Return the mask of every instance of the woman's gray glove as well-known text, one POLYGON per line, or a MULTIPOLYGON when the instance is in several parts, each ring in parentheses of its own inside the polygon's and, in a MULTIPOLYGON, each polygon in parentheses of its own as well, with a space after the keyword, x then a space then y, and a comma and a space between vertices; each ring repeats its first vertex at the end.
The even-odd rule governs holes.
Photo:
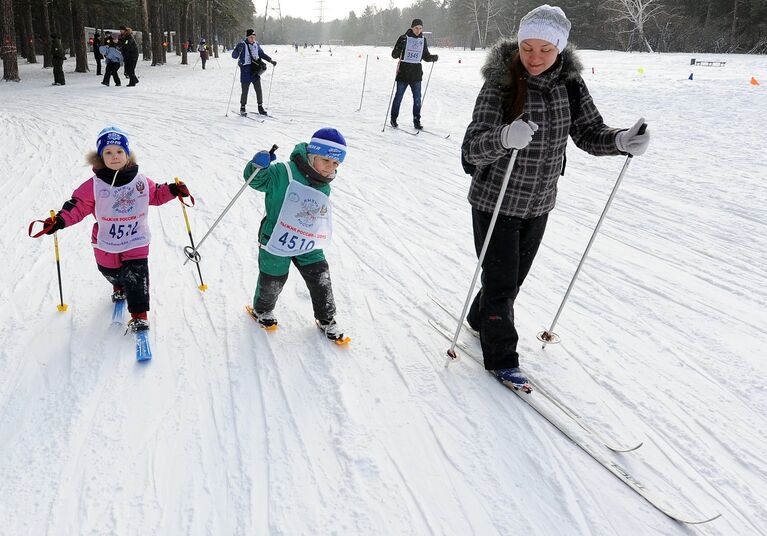
POLYGON ((522 149, 528 145, 532 139, 533 135, 538 129, 538 125, 531 121, 526 121, 520 118, 502 128, 501 135, 501 142, 505 149, 522 149))
POLYGON ((615 139, 616 147, 622 152, 627 153, 633 156, 639 156, 644 154, 649 144, 650 138, 649 130, 645 129, 640 135, 639 131, 644 123, 644 118, 640 118, 630 129, 618 133, 615 139))

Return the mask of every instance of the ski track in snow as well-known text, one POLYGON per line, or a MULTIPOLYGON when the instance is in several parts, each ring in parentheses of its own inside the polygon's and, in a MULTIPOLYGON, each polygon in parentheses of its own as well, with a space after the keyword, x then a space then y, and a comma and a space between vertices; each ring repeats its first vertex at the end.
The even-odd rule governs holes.
MULTIPOLYGON (((688 528, 669 520, 616 480, 468 357, 445 368, 447 341, 427 324, 432 317, 454 329, 454 321, 431 301, 430 294, 460 312, 476 264, 467 194, 470 181, 459 167, 460 145, 481 80, 482 51, 441 50, 423 109, 423 123, 451 139, 381 130, 395 66, 387 48, 337 47, 331 55, 267 46, 280 61, 265 123, 244 120, 228 110, 234 63, 226 54, 204 72, 179 65, 173 54, 164 68, 140 64, 138 87, 104 88, 93 74, 72 74, 73 62, 66 61, 67 86, 51 88, 50 70, 21 63, 22 84, 0 83, 1 157, 12 192, 0 230, 6 262, 0 286, 3 314, 0 332, 0 534, 510 534, 766 534, 767 444, 765 341, 767 210, 759 165, 763 151, 744 127, 767 109, 764 86, 748 87, 749 76, 765 79, 762 56, 727 56, 726 69, 695 68, 696 82, 688 81, 689 55, 581 51, 586 82, 608 125, 627 127, 643 114, 654 137, 647 155, 633 160, 555 330, 563 342, 542 349, 534 334, 549 326, 622 166, 623 158, 594 158, 569 145, 567 169, 538 256, 516 304, 522 366, 601 434, 626 444, 645 443, 637 452, 607 455, 676 508, 693 517, 722 512, 722 519, 688 528), (276 143, 280 162, 321 126, 336 126, 347 138, 349 153, 333 185, 335 235, 327 252, 340 322, 354 341, 347 347, 335 347, 314 327, 310 297, 294 268, 276 309, 281 328, 271 334, 261 330, 242 310, 251 301, 258 273, 256 235, 263 212, 263 195, 248 188, 199 250, 206 292, 200 292, 198 269, 183 256, 188 237, 178 201, 151 209, 152 362, 136 364, 132 337, 110 323, 110 288, 97 271, 89 244, 92 219, 59 233, 65 313, 56 312, 59 296, 51 238, 29 239, 27 223, 58 209, 90 172, 82 161, 100 129, 114 123, 127 131, 143 172, 157 183, 185 180, 198 203, 187 211, 197 245, 242 185, 242 168, 251 155, 276 143), (357 113, 365 55, 370 55, 363 109, 357 113)), ((399 122, 409 128, 410 96, 405 96, 399 122)))

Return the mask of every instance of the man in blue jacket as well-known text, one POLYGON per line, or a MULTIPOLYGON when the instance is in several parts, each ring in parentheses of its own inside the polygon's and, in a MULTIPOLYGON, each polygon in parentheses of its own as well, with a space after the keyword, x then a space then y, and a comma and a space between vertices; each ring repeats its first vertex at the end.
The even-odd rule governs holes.
POLYGON ((434 62, 438 61, 438 55, 429 53, 426 40, 422 34, 423 24, 421 19, 414 19, 411 24, 411 28, 404 34, 399 37, 392 51, 392 57, 399 59, 396 81, 396 91, 391 110, 391 125, 395 128, 399 127, 397 121, 402 99, 408 86, 410 86, 413 97, 413 115, 414 127, 419 130, 423 128, 420 121, 421 99, 421 85, 423 74, 421 61, 434 62))
POLYGON ((247 115, 246 109, 249 87, 252 83, 256 92, 259 115, 267 115, 267 111, 263 107, 263 98, 260 77, 266 70, 266 66, 262 60, 269 62, 274 66, 278 63, 271 59, 262 49, 258 43, 253 29, 248 29, 244 40, 237 44, 232 53, 232 57, 238 60, 238 64, 240 68, 240 80, 242 89, 240 103, 240 115, 247 115))

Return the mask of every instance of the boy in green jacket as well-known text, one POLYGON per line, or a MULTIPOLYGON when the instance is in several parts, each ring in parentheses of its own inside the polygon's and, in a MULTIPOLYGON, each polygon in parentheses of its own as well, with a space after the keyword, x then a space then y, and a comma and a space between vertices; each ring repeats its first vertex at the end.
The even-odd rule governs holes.
POLYGON ((346 140, 336 129, 324 128, 314 133, 310 142, 296 144, 288 162, 270 165, 275 156, 266 151, 259 151, 244 168, 243 177, 247 180, 257 171, 250 184, 252 188, 265 193, 265 215, 259 227, 259 277, 250 314, 266 329, 276 329, 277 323, 274 307, 287 279, 291 262, 296 265, 308 288, 312 301, 316 323, 328 338, 339 344, 349 342, 335 321, 336 310, 328 266, 322 248, 330 242, 332 231, 332 208, 329 197, 331 190, 330 185, 346 155, 346 140))

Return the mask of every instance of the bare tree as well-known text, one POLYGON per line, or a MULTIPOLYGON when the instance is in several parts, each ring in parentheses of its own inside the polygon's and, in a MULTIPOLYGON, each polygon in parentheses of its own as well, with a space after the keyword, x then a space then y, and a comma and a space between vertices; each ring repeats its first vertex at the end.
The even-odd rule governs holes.
POLYGON ((663 9, 664 7, 660 0, 608 0, 603 8, 613 13, 608 22, 623 23, 627 23, 631 29, 627 32, 638 32, 640 41, 643 43, 648 52, 653 52, 653 48, 648 41, 645 35, 645 24, 663 9))
POLYGON ((488 30, 491 26, 497 26, 495 20, 502 11, 502 3, 498 0, 464 0, 463 3, 471 19, 472 27, 474 25, 480 48, 487 48, 488 30))
POLYGON ((0 11, 2 22, 0 37, 3 41, 0 45, 0 52, 3 62, 3 79, 9 81, 20 81, 18 66, 16 42, 16 34, 14 24, 13 0, 0 0, 0 11))

